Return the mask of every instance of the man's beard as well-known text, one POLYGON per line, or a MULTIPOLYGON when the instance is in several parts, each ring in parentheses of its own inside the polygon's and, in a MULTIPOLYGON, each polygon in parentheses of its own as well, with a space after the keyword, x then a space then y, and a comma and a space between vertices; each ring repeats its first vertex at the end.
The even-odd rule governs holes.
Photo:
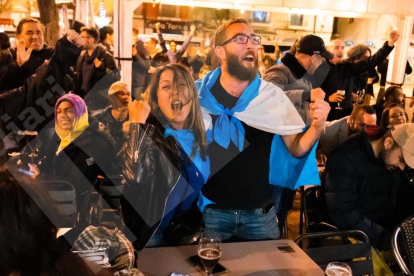
POLYGON ((255 61, 255 65, 256 66, 247 68, 240 62, 238 57, 237 56, 227 52, 227 61, 228 73, 232 76, 241 81, 248 81, 250 82, 254 80, 258 72, 258 61, 256 57, 255 61))
POLYGON ((387 164, 386 162, 388 158, 391 153, 392 149, 388 149, 388 150, 383 147, 382 147, 379 152, 379 156, 381 161, 383 162, 385 167, 387 171, 394 171, 399 169, 399 168, 392 165, 387 164))

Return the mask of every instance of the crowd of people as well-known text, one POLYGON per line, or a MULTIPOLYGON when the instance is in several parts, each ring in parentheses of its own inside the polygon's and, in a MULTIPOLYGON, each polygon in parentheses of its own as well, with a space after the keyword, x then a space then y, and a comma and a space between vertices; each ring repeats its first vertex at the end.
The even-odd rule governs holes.
MULTIPOLYGON (((326 207, 331 223, 340 229, 357 229, 365 232, 376 250, 391 250, 391 233, 402 220, 414 212, 405 199, 413 194, 412 173, 414 166, 414 123, 409 123, 404 108, 404 95, 401 86, 389 86, 374 106, 369 105, 378 76, 374 68, 385 62, 399 38, 399 32, 391 31, 388 40, 373 56, 368 46, 358 44, 349 50, 348 59, 344 60, 344 42, 335 39, 326 46, 319 36, 309 35, 300 38, 278 62, 264 55, 261 37, 256 34, 246 19, 238 18, 223 23, 215 32, 214 45, 199 66, 200 57, 185 58, 186 50, 197 28, 193 24, 185 41, 179 50, 175 41, 170 41, 168 49, 158 23, 155 27, 158 38, 141 39, 136 31, 133 44, 132 86, 122 82, 113 54, 113 28, 105 27, 100 30, 93 27, 82 27, 79 32, 71 30, 52 47, 44 42, 44 26, 36 19, 29 18, 19 21, 14 49, 1 36, 0 69, 0 157, 7 170, 0 172, 0 243, 10 254, 0 254, 0 269, 7 275, 57 275, 65 261, 77 263, 80 269, 86 270, 65 246, 55 240, 56 228, 30 198, 34 192, 47 207, 50 199, 31 187, 51 177, 69 180, 75 187, 81 222, 86 222, 90 191, 99 179, 121 173, 125 181, 121 201, 123 232, 137 250, 152 246, 177 245, 193 242, 200 231, 216 231, 224 241, 279 239, 297 186, 322 184, 326 207), (39 156, 45 158, 40 162, 29 162, 25 169, 30 177, 21 177, 18 169, 26 165, 9 162, 7 153, 21 150, 25 145, 18 137, 18 130, 36 131, 40 142, 39 156), (192 230, 183 235, 177 225, 183 225, 192 230), (322 180, 317 166, 326 166, 322 180), (31 267, 27 261, 20 262, 15 259, 34 260, 31 267)), ((102 276, 112 272, 101 270, 102 276)))

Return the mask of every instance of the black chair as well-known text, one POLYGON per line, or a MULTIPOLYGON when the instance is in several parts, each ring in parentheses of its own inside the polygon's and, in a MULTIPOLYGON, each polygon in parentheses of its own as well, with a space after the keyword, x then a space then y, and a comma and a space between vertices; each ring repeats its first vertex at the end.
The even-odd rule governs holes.
POLYGON ((117 175, 115 176, 109 176, 97 182, 96 189, 93 193, 98 193, 92 196, 98 199, 91 201, 95 202, 91 209, 90 224, 102 225, 110 228, 117 227, 121 229, 122 223, 120 208, 120 200, 124 185, 124 177, 117 175))
POLYGON ((315 246, 314 241, 323 241, 328 242, 327 238, 332 238, 336 237, 340 238, 337 245, 302 248, 306 254, 321 267, 321 269, 325 270, 328 263, 336 261, 343 262, 349 265, 352 270, 353 276, 364 275, 373 275, 373 267, 371 247, 370 242, 366 234, 358 230, 347 230, 345 231, 324 232, 318 233, 310 233, 301 235, 294 241, 299 245, 306 240, 310 245, 315 246), (353 238, 359 241, 357 243, 343 242, 342 237, 353 238))
POLYGON ((414 216, 411 216, 403 221, 399 227, 395 230, 392 239, 392 244, 393 252, 400 267, 403 272, 407 274, 412 276, 414 272, 414 216), (401 256, 404 255, 404 258, 401 256))
POLYGON ((41 179, 40 183, 48 193, 53 201, 52 203, 56 208, 61 216, 59 221, 55 223, 56 227, 61 228, 71 228, 77 226, 79 222, 79 214, 77 210, 77 201, 76 192, 74 186, 68 181, 55 178, 49 179, 41 179))
POLYGON ((303 194, 302 199, 304 218, 305 216, 305 227, 307 233, 321 232, 338 230, 338 228, 332 224, 328 216, 324 200, 321 194, 321 186, 314 186, 308 188, 302 192, 303 194))

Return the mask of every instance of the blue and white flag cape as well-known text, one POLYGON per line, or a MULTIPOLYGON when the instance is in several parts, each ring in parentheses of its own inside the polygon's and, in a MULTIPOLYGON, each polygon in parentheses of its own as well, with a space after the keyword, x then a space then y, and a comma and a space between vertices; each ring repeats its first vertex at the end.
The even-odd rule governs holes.
MULTIPOLYGON (((190 129, 175 130, 168 126, 165 126, 164 137, 173 136, 175 139, 181 146, 187 155, 190 157, 192 152, 195 141, 194 132, 190 129)), ((199 149, 192 160, 192 161, 197 168, 203 176, 204 180, 204 184, 206 182, 210 174, 210 160, 207 155, 206 160, 202 160, 199 149)), ((206 132, 206 140, 209 145, 213 141, 212 134, 212 124, 211 117, 205 110, 201 109, 201 111, 206 132)))
POLYGON ((281 89, 272 84, 262 80, 257 76, 242 93, 236 105, 230 110, 224 107, 215 99, 210 90, 213 86, 221 74, 221 67, 208 73, 203 80, 198 80, 196 84, 200 97, 200 104, 211 114, 219 116, 216 121, 213 127, 213 136, 215 141, 224 148, 228 148, 230 141, 233 142, 242 152, 244 140, 244 129, 240 121, 250 126, 267 132, 276 134, 272 142, 270 157, 269 180, 270 184, 288 188, 295 189, 300 186, 315 184, 320 184, 319 174, 317 168, 315 151, 317 144, 315 144, 310 152, 301 158, 296 158, 292 157, 280 136, 297 134, 304 130, 305 124, 288 98, 281 89))

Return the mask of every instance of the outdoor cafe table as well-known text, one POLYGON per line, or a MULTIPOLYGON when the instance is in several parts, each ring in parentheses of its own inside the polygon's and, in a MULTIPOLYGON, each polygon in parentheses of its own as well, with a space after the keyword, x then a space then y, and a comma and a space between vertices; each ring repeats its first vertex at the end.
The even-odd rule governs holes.
MULTIPOLYGON (((222 243, 223 252, 219 263, 227 268, 227 272, 219 275, 233 275, 265 276, 269 275, 292 276, 323 276, 324 272, 312 261, 308 255, 291 240, 273 240, 269 241, 263 241, 232 243, 222 243)), ((147 248, 138 254, 138 269, 143 272, 146 276, 168 276, 174 272, 192 276, 199 275, 206 275, 199 267, 191 264, 187 259, 192 256, 197 254, 197 245, 190 246, 147 248)))

